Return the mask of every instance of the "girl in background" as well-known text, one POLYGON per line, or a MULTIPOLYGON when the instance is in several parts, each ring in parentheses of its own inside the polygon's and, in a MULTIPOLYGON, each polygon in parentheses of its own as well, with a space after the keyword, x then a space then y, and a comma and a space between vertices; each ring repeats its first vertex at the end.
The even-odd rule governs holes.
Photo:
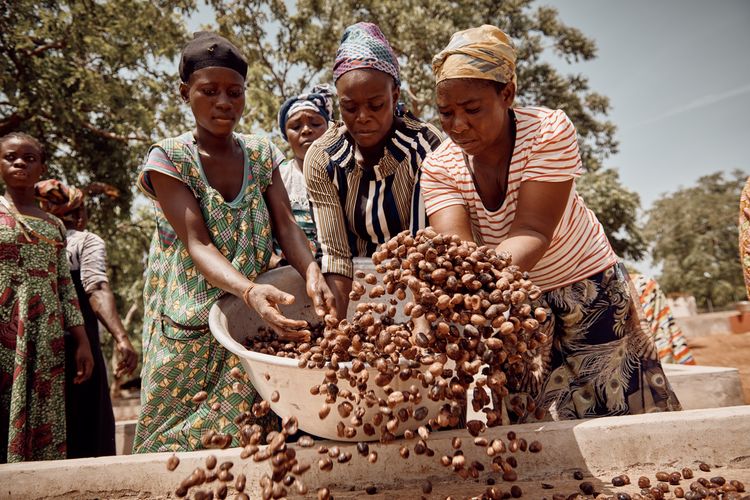
POLYGON ((71 277, 65 247, 65 229, 60 221, 39 208, 35 196, 34 186, 46 170, 44 149, 37 140, 23 133, 12 133, 0 138, 0 169, 5 186, 5 195, 0 197, 0 462, 66 459, 65 382, 65 348, 64 331, 68 330, 76 341, 74 383, 80 384, 92 375, 93 359, 71 277))

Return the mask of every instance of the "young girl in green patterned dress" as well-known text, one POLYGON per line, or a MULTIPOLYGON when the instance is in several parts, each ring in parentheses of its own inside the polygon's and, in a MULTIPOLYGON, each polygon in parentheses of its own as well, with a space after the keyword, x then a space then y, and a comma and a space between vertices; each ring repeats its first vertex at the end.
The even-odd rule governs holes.
POLYGON ((216 34, 201 32, 184 48, 180 64, 180 95, 190 105, 196 124, 194 131, 154 144, 139 177, 139 188, 156 202, 157 227, 148 261, 144 294, 145 310, 143 338, 142 407, 134 444, 135 452, 199 449, 205 446, 201 439, 211 430, 231 436, 237 446, 235 417, 249 409, 258 395, 248 382, 236 385, 229 371, 240 362, 214 339, 207 327, 209 307, 227 292, 243 299, 250 309, 263 318, 282 338, 298 340, 309 337, 305 322, 284 318, 276 304, 291 304, 295 298, 270 285, 254 285, 253 278, 267 268, 274 234, 290 264, 306 279, 308 292, 319 316, 333 311, 333 298, 313 257, 304 233, 296 224, 277 167, 284 157, 266 138, 233 132, 244 111, 247 64, 235 46, 216 34))
POLYGON ((5 186, 5 195, 0 197, 0 463, 66 458, 65 396, 65 351, 64 330, 68 330, 77 342, 75 383, 81 383, 91 376, 93 360, 69 269, 65 247, 64 227, 59 220, 40 209, 36 201, 34 186, 45 171, 44 150, 39 142, 26 134, 12 133, 0 138, 0 168, 5 186))

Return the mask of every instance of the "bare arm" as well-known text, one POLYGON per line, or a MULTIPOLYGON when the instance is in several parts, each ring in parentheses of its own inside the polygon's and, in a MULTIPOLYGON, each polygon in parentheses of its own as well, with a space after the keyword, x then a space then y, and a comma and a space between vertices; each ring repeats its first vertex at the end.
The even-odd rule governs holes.
MULTIPOLYGON (((508 237, 497 247, 497 251, 507 251, 512 255, 513 263, 527 271, 533 268, 549 248, 553 234, 563 215, 574 180, 554 183, 529 181, 521 184, 515 218, 511 226, 508 237)), ((469 214, 463 205, 452 205, 436 212, 429 217, 430 225, 438 232, 451 235, 455 234, 465 241, 474 241, 469 214)))
POLYGON ((123 374, 131 374, 135 369, 138 362, 137 355, 129 339, 116 308, 115 298, 108 282, 102 281, 96 285, 96 288, 88 294, 90 303, 93 310, 99 320, 111 334, 115 340, 116 344, 116 348, 120 354, 120 358, 115 375, 119 377, 123 374))
POLYGON ((349 294, 352 288, 352 279, 348 277, 339 274, 329 273, 325 275, 325 280, 333 294, 335 300, 337 315, 339 319, 345 318, 348 309, 349 299, 349 294))
POLYGON ((300 339, 309 335, 299 330, 307 326, 305 321, 291 319, 283 317, 276 304, 292 304, 295 298, 270 285, 255 285, 235 268, 231 264, 212 242, 197 200, 192 193, 183 183, 169 176, 153 171, 150 176, 156 197, 166 218, 189 253, 197 269, 209 283, 243 299, 251 307, 284 338, 300 339))
POLYGON ((508 237, 497 246, 497 251, 508 251, 512 256, 513 262, 526 272, 532 270, 550 246, 554 232, 562 217, 575 181, 571 180, 561 182, 544 182, 530 181, 521 183, 519 192, 515 218, 511 226, 508 237))
POLYGON ((293 266, 306 281, 307 291, 316 309, 316 313, 321 317, 328 313, 336 314, 335 300, 311 252, 308 240, 304 232, 295 221, 286 190, 283 184, 279 171, 275 169, 272 175, 272 184, 266 189, 265 198, 271 217, 273 232, 289 264, 293 266))
POLYGON ((460 237, 462 241, 474 241, 471 225, 471 221, 467 210, 464 205, 452 205, 439 210, 429 216, 429 222, 435 231, 447 235, 456 235, 460 237))

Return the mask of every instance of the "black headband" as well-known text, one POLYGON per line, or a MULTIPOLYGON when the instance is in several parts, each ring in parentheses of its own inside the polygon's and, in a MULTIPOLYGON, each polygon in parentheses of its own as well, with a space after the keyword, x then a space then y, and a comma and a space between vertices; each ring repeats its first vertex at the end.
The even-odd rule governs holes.
POLYGON ((241 53, 231 42, 219 35, 211 32, 202 31, 194 33, 194 38, 186 44, 182 52, 179 68, 180 79, 186 83, 194 72, 200 69, 208 67, 223 67, 235 70, 245 79, 247 75, 247 63, 241 53))

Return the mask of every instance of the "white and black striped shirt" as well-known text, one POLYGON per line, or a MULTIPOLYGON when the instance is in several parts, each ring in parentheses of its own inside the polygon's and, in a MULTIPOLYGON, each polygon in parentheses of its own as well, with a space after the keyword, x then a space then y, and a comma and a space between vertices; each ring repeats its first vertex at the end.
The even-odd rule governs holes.
POLYGON ((428 153, 439 146, 443 137, 436 128, 407 114, 397 120, 382 159, 373 169, 364 169, 355 161, 355 144, 343 123, 336 124, 311 145, 305 157, 304 172, 322 254, 321 268, 324 273, 334 273, 352 277, 352 257, 370 256, 379 245, 405 229, 416 230, 426 225, 426 215, 420 188, 421 163, 428 153))

